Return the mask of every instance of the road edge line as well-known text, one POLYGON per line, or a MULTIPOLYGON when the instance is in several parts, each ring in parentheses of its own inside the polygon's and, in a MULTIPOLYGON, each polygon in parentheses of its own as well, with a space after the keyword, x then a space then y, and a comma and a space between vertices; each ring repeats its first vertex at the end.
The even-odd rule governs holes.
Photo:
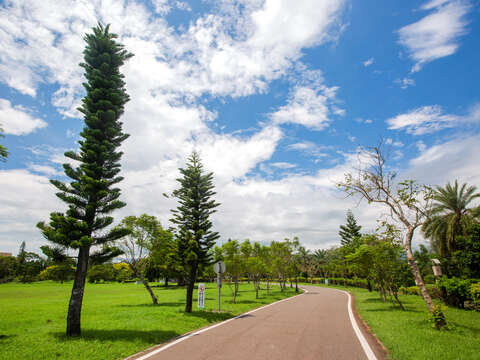
POLYGON ((266 305, 260 307, 241 314, 234 317, 215 324, 194 332, 183 335, 178 339, 174 341, 152 351, 142 356, 137 358, 132 358, 136 355, 134 354, 124 359, 126 360, 130 359, 135 360, 144 360, 165 350, 183 341, 207 331, 235 320, 244 316, 255 312, 279 303, 290 300, 299 296, 301 296, 309 292, 307 289, 301 289, 304 291, 302 294, 298 294, 266 305))
POLYGON ((361 331, 356 321, 352 308, 352 301, 353 303, 352 297, 350 293, 343 290, 333 289, 345 293, 348 297, 348 312, 351 323, 355 333, 368 359, 369 360, 378 360, 375 354, 371 348, 368 342, 361 331))

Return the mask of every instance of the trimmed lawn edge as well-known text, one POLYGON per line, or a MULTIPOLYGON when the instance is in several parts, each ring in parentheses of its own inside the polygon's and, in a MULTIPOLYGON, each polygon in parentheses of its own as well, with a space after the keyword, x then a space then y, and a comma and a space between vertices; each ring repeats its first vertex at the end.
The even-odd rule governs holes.
POLYGON ((303 292, 298 294, 293 295, 289 297, 267 304, 261 306, 250 310, 244 313, 240 314, 228 319, 221 321, 202 327, 196 329, 183 334, 166 341, 160 344, 155 345, 140 352, 131 355, 123 360, 134 360, 139 359, 151 353, 150 357, 157 353, 163 351, 159 349, 161 349, 169 347, 174 345, 174 343, 179 342, 186 340, 192 336, 196 335, 200 333, 208 331, 209 329, 217 327, 242 317, 246 315, 260 310, 267 307, 272 306, 276 304, 281 302, 288 301, 294 298, 305 294, 307 290, 300 288, 303 292))

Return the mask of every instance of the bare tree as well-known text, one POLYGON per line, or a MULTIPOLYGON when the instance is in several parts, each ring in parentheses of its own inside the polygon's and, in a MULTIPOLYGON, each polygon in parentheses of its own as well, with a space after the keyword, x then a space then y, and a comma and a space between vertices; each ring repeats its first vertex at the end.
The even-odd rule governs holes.
POLYGON ((129 230, 130 234, 123 239, 120 243, 120 248, 125 254, 124 262, 128 263, 130 267, 137 277, 140 279, 152 298, 153 304, 157 305, 158 301, 149 284, 143 275, 143 271, 146 267, 148 255, 148 246, 153 239, 158 236, 161 226, 158 220, 153 216, 145 214, 138 217, 132 216, 128 216, 123 219, 120 226, 121 226, 129 230))
POLYGON ((403 240, 403 246, 406 251, 408 264, 414 277, 416 285, 418 286, 430 312, 434 312, 434 304, 424 282, 414 258, 411 245, 415 230, 426 220, 429 209, 431 205, 432 191, 430 187, 418 184, 415 180, 396 181, 396 173, 387 169, 385 165, 385 158, 381 145, 362 152, 359 157, 359 168, 353 173, 346 173, 344 180, 337 185, 350 196, 359 196, 371 203, 381 204, 389 210, 389 216, 397 223, 402 224, 405 232, 403 240))

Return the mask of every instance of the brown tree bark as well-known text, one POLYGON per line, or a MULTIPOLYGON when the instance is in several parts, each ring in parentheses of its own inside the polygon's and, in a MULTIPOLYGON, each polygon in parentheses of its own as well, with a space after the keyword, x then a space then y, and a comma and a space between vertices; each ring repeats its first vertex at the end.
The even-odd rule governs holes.
POLYGON ((81 314, 85 283, 88 267, 89 254, 90 246, 84 246, 79 248, 76 271, 71 296, 69 303, 67 318, 67 325, 66 336, 81 336, 81 314))
POLYGON ((136 271, 136 276, 139 277, 145 287, 149 293, 152 299, 154 305, 158 305, 158 301, 156 297, 148 283, 145 279, 141 274, 140 272, 136 271))
POLYGON ((419 269, 413 255, 411 247, 411 243, 415 227, 411 227, 408 228, 405 240, 404 246, 407 252, 407 260, 415 280, 416 284, 419 288, 423 298, 426 303, 430 313, 433 313, 434 308, 434 304, 430 295, 426 287, 422 277, 419 269))
POLYGON ((197 270, 197 265, 193 266, 190 272, 189 277, 187 280, 186 304, 185 308, 185 312, 189 313, 192 312, 193 294, 194 287, 195 283, 197 270))

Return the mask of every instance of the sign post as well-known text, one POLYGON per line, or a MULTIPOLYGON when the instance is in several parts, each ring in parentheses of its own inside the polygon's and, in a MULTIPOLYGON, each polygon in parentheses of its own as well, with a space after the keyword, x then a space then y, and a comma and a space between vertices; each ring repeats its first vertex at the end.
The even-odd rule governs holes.
POLYGON ((204 309, 205 297, 205 284, 201 283, 198 286, 198 308, 200 309, 204 309))
POLYGON ((217 278, 218 296, 218 312, 220 312, 221 295, 222 279, 222 274, 225 273, 226 268, 224 262, 222 261, 218 261, 218 262, 214 264, 214 270, 217 274, 217 278))

